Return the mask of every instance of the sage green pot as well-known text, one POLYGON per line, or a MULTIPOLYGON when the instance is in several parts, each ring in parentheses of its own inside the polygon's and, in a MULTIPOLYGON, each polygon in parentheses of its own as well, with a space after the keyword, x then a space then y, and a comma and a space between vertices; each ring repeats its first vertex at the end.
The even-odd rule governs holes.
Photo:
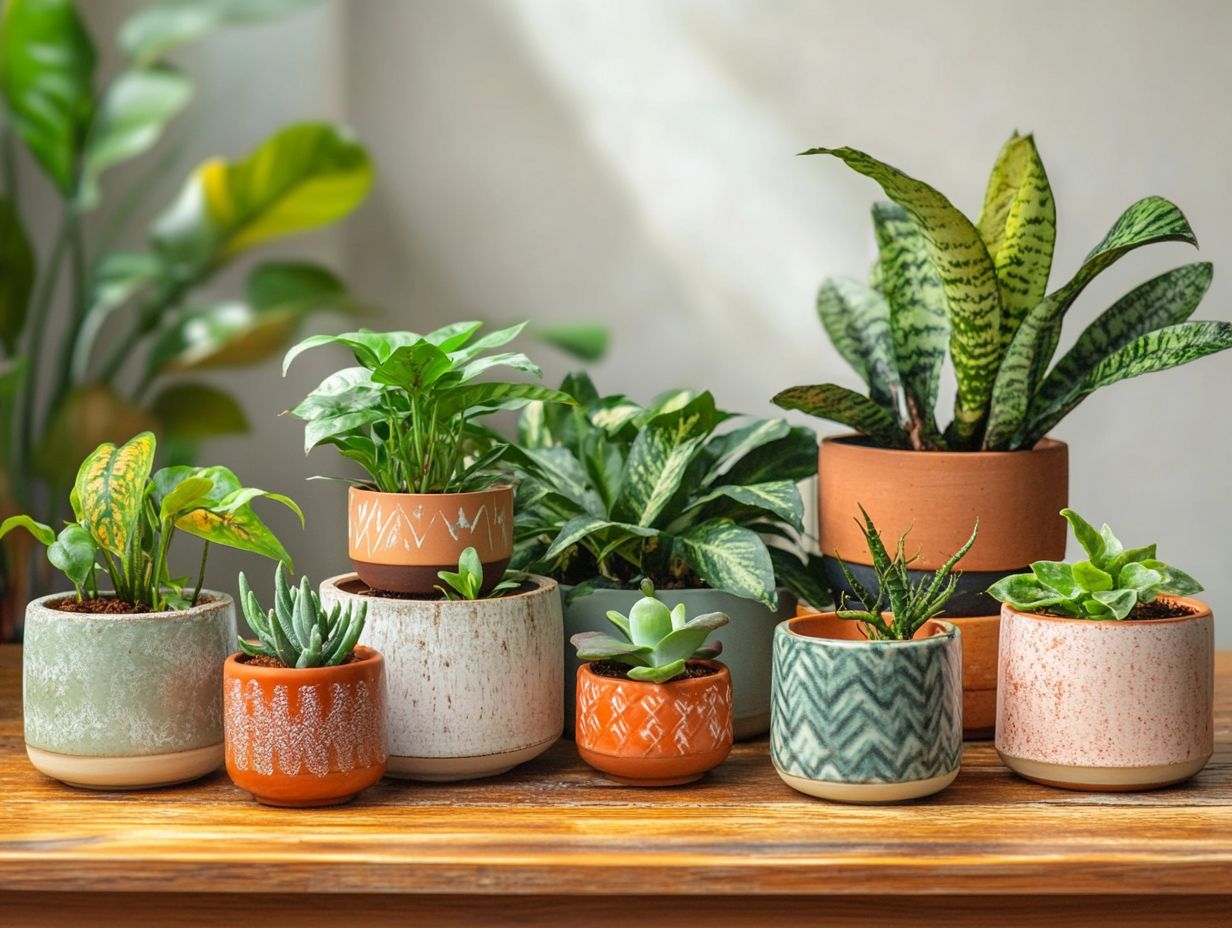
POLYGON ((73 786, 103 789, 130 789, 167 785, 201 777, 223 764, 222 669, 237 640, 233 599, 224 593, 202 591, 209 601, 185 611, 140 614, 102 615, 65 612, 48 606, 72 595, 61 593, 35 600, 27 607, 23 653, 23 695, 25 743, 30 760, 39 771, 73 786))
MULTIPOLYGON (((733 693, 733 734, 737 741, 764 735, 770 729, 772 653, 775 628, 781 622, 796 615, 797 598, 785 589, 778 589, 778 609, 772 610, 758 602, 713 589, 684 590, 658 590, 655 595, 670 608, 683 601, 690 618, 709 612, 724 612, 732 621, 714 633, 712 638, 724 644, 719 660, 730 670, 733 693)), ((613 627, 605 616, 610 609, 626 615, 643 594, 636 590, 599 590, 568 603, 568 586, 560 588, 567 604, 564 609, 565 635, 565 732, 572 735, 574 728, 577 671, 581 663, 568 639, 579 632, 594 631, 613 632, 613 627)))

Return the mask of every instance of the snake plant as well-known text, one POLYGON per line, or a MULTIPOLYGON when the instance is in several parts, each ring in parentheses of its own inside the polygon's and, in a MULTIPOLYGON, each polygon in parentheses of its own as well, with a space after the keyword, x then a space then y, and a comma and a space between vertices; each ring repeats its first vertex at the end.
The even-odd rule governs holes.
POLYGON ((298 588, 288 585, 281 563, 276 567, 274 608, 264 611, 243 573, 239 574, 240 598, 245 617, 259 639, 255 644, 240 637, 238 646, 247 656, 275 658, 288 668, 305 668, 333 666, 343 663, 352 653, 364 626, 367 609, 366 601, 354 608, 354 603, 337 603, 327 614, 307 577, 303 577, 298 588))
POLYGON ((920 450, 997 451, 1029 449, 1094 390, 1137 375, 1166 369, 1232 347, 1232 322, 1188 321, 1212 281, 1210 263, 1188 264, 1157 276, 1124 295, 1088 327, 1059 361, 1052 363, 1067 312, 1087 285, 1126 253, 1152 243, 1174 241, 1197 245, 1195 234, 1177 206, 1162 197, 1149 196, 1128 207, 1064 286, 1048 291, 1056 231, 1055 199, 1032 136, 1013 134, 992 169, 979 222, 972 222, 936 189, 863 152, 848 148, 814 148, 802 154, 835 156, 857 172, 877 181, 891 202, 876 204, 871 212, 880 254, 867 285, 850 279, 827 279, 818 293, 818 312, 832 343, 868 386, 868 396, 834 384, 791 387, 775 396, 776 404, 841 423, 868 436, 877 446, 920 450), (957 383, 953 422, 942 432, 935 417, 941 368, 948 349, 957 383))

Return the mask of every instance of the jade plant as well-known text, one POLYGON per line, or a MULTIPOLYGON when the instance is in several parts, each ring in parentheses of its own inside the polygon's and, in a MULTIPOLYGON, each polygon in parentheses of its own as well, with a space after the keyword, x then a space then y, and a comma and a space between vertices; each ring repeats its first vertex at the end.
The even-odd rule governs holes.
POLYGON ((288 584, 281 563, 275 569, 274 607, 264 611, 242 572, 239 576, 240 597, 245 617, 258 638, 257 644, 239 638, 239 649, 248 656, 273 658, 289 668, 311 668, 340 665, 351 655, 365 624, 368 603, 335 604, 327 613, 307 576, 302 578, 298 588, 288 584))
POLYGON ((1033 612, 1041 611, 1069 617, 1099 620, 1123 620, 1131 617, 1139 606, 1154 602, 1160 595, 1190 595, 1202 591, 1203 587, 1190 575, 1157 559, 1155 543, 1127 550, 1106 523, 1098 531, 1070 508, 1060 511, 1089 558, 1075 563, 1040 561, 1032 564, 1030 573, 1009 576, 995 583, 988 591, 993 597, 1022 611, 1033 612))
POLYGON ((509 352, 488 353, 516 339, 526 324, 519 324, 475 338, 482 323, 462 321, 423 335, 405 331, 381 333, 364 330, 337 335, 317 335, 300 342, 284 356, 283 374, 303 351, 332 343, 350 348, 356 363, 329 376, 291 412, 305 422, 305 452, 321 444, 334 444, 342 455, 359 463, 369 476, 362 485, 386 493, 442 493, 478 490, 492 482, 491 468, 506 447, 497 441, 478 456, 468 454, 477 440, 487 443, 490 433, 479 433, 473 420, 501 409, 516 409, 533 400, 573 402, 568 396, 537 384, 476 380, 483 373, 502 366, 539 378, 541 371, 525 354, 509 352))
POLYGON ((683 602, 671 610, 655 596, 655 588, 648 579, 641 583, 642 598, 633 606, 628 616, 609 610, 606 618, 624 635, 623 640, 601 632, 578 633, 570 638, 580 658, 587 661, 610 661, 625 665, 629 679, 662 684, 684 673, 688 660, 713 658, 721 652, 721 642, 706 643, 710 633, 731 621, 725 613, 715 612, 688 619, 683 602))
POLYGON ((818 294, 818 312, 832 343, 868 387, 868 396, 835 384, 796 386, 778 393, 775 403, 854 428, 878 447, 957 451, 1029 449, 1094 390, 1137 375, 1166 369, 1232 347, 1232 322, 1188 321, 1212 281, 1210 263, 1188 264, 1157 276, 1124 295, 1085 330, 1061 359, 1052 365, 1065 316, 1079 295, 1098 275, 1130 251, 1156 242, 1198 243, 1182 211, 1163 197, 1149 196, 1127 208, 1066 284, 1048 291, 1056 228, 1054 197, 1032 136, 1013 134, 993 166, 979 220, 973 223, 936 189, 858 150, 815 148, 802 154, 834 156, 878 183, 892 202, 876 204, 871 212, 880 253, 867 284, 846 278, 826 280, 818 294), (941 369, 948 349, 957 383, 953 422, 942 431, 935 416, 941 369))
POLYGON ((848 584, 860 602, 861 609, 849 609, 845 596, 836 614, 841 618, 858 622, 872 640, 910 640, 927 621, 941 613, 957 588, 958 577, 953 570, 974 544, 978 531, 978 518, 968 541, 930 576, 912 584, 909 567, 916 558, 905 556, 907 531, 899 538, 894 555, 889 554, 873 521, 861 505, 862 523, 858 520, 873 562, 878 591, 875 596, 857 580, 844 561, 839 559, 840 567, 848 584))
MULTIPOLYGON (((477 600, 485 597, 481 592, 484 577, 482 564, 475 547, 468 547, 461 553, 457 571, 439 571, 438 576, 445 585, 435 587, 446 600, 477 600)), ((502 592, 519 587, 519 581, 515 575, 508 574, 486 594, 487 599, 497 596, 502 592)))

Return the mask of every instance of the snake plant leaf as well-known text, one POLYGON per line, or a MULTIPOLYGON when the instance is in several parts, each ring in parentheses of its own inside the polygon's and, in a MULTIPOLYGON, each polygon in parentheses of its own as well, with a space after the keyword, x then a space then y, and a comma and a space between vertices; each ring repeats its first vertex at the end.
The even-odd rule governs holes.
POLYGON ((544 559, 551 560, 560 556, 585 539, 597 533, 609 531, 623 535, 650 538, 659 534, 658 529, 627 523, 617 522, 588 515, 580 515, 566 521, 560 531, 544 555, 544 559))
POLYGON ((688 465, 714 427, 717 413, 713 396, 708 392, 703 392, 677 408, 662 412, 650 419, 634 441, 630 449, 615 511, 622 520, 645 526, 651 526, 677 494, 688 465))
POLYGON ((888 411, 868 398, 847 388, 832 384, 793 386, 776 394, 772 401, 783 409, 798 410, 814 416, 843 424, 870 437, 880 446, 890 448, 907 448, 907 443, 904 432, 888 411))
POLYGON ((35 262, 34 253, 15 205, 9 197, 0 195, 0 344, 10 358, 14 356, 18 339, 25 326, 35 274, 35 262))
POLYGON ((195 0, 189 3, 182 0, 160 0, 137 11, 122 25, 118 36, 121 47, 139 66, 150 64, 177 47, 205 36, 223 26, 246 24, 285 15, 318 2, 320 0, 195 0))
POLYGON ((51 527, 39 522, 26 515, 14 515, 5 519, 0 525, 0 540, 16 528, 25 528, 37 541, 46 546, 51 546, 56 540, 56 533, 51 527))
POLYGON ((950 351, 958 383, 953 430, 957 445, 968 445, 982 433, 993 382, 1004 350, 1000 338, 1002 308, 996 270, 977 229, 946 197, 930 186, 858 150, 815 148, 803 154, 828 154, 839 158, 854 170, 876 181, 888 197, 909 212, 927 243, 929 254, 945 291, 950 319, 950 351))
POLYGON ((692 501, 686 511, 694 510, 721 499, 729 499, 743 505, 763 510, 776 516, 799 531, 803 532, 803 502, 797 483, 791 480, 778 480, 758 484, 744 485, 728 484, 719 486, 710 492, 692 501))
POLYGON ((773 567, 765 542, 753 531, 721 517, 695 525, 674 540, 679 553, 706 583, 713 588, 758 601, 773 609, 777 608, 777 594, 773 567))
POLYGON ((833 345, 867 385, 873 400, 892 412, 899 410, 902 390, 895 362, 890 322, 890 307, 881 294, 858 282, 845 278, 831 278, 822 283, 817 296, 817 312, 833 345))
POLYGON ((1000 152, 990 176, 979 224, 980 233, 996 270, 1003 307, 1001 333, 1003 347, 1007 347, 1021 320, 1046 294, 1055 244, 1056 226, 1055 202, 1045 170, 1031 135, 1019 136, 1016 131, 1000 152))
POLYGON ((74 487, 83 523, 99 546, 114 555, 123 556, 140 518, 157 442, 152 432, 142 432, 120 447, 110 443, 104 443, 85 459, 80 467, 74 487))

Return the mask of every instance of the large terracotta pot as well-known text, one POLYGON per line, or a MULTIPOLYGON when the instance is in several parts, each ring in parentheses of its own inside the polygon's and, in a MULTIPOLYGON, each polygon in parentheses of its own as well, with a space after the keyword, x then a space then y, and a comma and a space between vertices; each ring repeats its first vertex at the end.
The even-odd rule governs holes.
POLYGON ((224 691, 227 770, 235 784, 263 804, 290 807, 309 807, 341 804, 378 781, 384 773, 388 754, 384 722, 385 692, 384 663, 380 653, 360 645, 349 663, 329 667, 301 668, 257 666, 240 653, 228 657, 224 669, 224 691))
POLYGON ((557 582, 543 577, 531 577, 524 592, 473 601, 406 599, 359 595, 364 584, 352 573, 325 581, 319 589, 323 607, 359 600, 369 605, 360 642, 379 649, 386 657, 388 682, 389 776, 444 782, 498 775, 541 754, 561 736, 563 714, 562 673, 563 626, 557 582))
POLYGON ((770 745, 772 760, 782 780, 798 791, 827 800, 861 803, 887 803, 924 797, 947 787, 957 775, 962 756, 961 634, 951 622, 927 621, 912 641, 877 641, 864 638, 858 625, 828 612, 782 622, 776 631, 774 659, 774 706, 770 745))
POLYGON ((442 570, 456 570, 463 550, 474 546, 483 566, 485 593, 500 581, 511 557, 513 530, 513 487, 496 486, 475 492, 430 494, 384 493, 353 487, 349 488, 348 529, 349 556, 359 577, 371 588, 390 592, 432 595, 442 570))
POLYGON ((1019 775, 1045 784, 1081 790, 1125 790, 1153 788, 1178 783, 1198 773, 1214 751, 1213 703, 1214 659, 1213 616, 1208 606, 1194 599, 1171 598, 1196 610, 1191 616, 1156 620, 1090 621, 1023 613, 1005 604, 1002 614, 996 747, 1004 763, 1019 775))
POLYGON ((705 666, 717 671, 709 675, 659 684, 598 675, 585 663, 577 673, 577 711, 575 737, 582 760, 621 783, 638 786, 668 786, 693 782, 726 759, 732 745, 732 685, 727 668, 715 661, 691 661, 689 666, 705 666))
POLYGON ((23 707, 25 740, 29 759, 38 770, 71 785, 101 789, 128 789, 161 786, 196 779, 218 768, 223 761, 222 667, 237 638, 233 600, 226 594, 206 590, 200 605, 185 611, 119 615, 63 612, 51 605, 73 594, 58 593, 32 601, 27 608, 23 657, 23 707))

